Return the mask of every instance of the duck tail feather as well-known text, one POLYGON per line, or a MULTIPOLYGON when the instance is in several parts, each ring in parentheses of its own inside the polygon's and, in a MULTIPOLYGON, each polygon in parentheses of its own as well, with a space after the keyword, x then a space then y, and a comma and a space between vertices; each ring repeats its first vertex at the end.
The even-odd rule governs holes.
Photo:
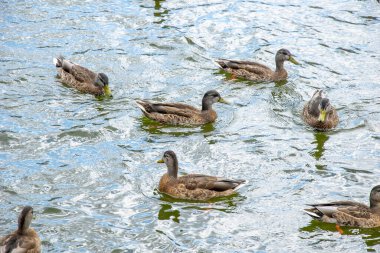
POLYGON ((313 218, 318 219, 322 219, 320 218, 322 217, 317 214, 307 209, 302 210, 307 214, 313 218))
POLYGON ((233 189, 236 191, 244 187, 248 184, 249 181, 247 180, 239 180, 239 185, 233 189))
POLYGON ((315 90, 312 96, 312 99, 316 99, 316 98, 320 97, 320 90, 316 90, 316 92, 315 90))
POLYGON ((146 110, 144 104, 145 106, 146 102, 142 100, 137 100, 135 101, 137 105, 144 113, 148 113, 146 110))
POLYGON ((57 58, 53 58, 53 62, 56 67, 61 67, 63 66, 63 62, 64 58, 62 55, 58 56, 57 58))
POLYGON ((223 59, 216 59, 218 60, 214 60, 213 63, 220 68, 223 69, 229 66, 227 66, 227 61, 229 60, 223 59))

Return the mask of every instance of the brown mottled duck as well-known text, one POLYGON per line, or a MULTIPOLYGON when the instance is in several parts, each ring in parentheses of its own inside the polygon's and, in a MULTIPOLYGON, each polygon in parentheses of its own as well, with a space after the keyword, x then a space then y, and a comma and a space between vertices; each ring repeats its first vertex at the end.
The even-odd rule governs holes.
POLYGON ((337 201, 328 203, 318 204, 310 204, 311 208, 303 210, 313 218, 324 222, 331 223, 336 223, 337 225, 344 226, 367 228, 380 227, 380 185, 376 185, 371 191, 370 196, 370 206, 360 203, 352 201, 337 201))
POLYGON ((53 60, 58 72, 58 76, 63 83, 80 91, 86 93, 92 94, 98 96, 106 95, 107 96, 112 96, 111 91, 109 87, 109 81, 107 75, 103 73, 96 73, 84 67, 65 59, 61 56, 53 59, 53 60))
POLYGON ((175 153, 169 150, 165 152, 162 158, 158 163, 165 163, 167 167, 167 172, 161 178, 159 184, 159 191, 167 194, 175 198, 190 200, 206 200, 217 197, 228 196, 235 193, 235 191, 246 183, 246 180, 235 180, 218 177, 199 174, 191 174, 178 177, 178 161, 175 153))
POLYGON ((306 103, 303 109, 303 118, 306 123, 315 128, 321 130, 327 130, 336 127, 339 121, 339 118, 337 114, 336 110, 330 103, 329 99, 323 97, 322 90, 317 90, 313 95, 310 101, 306 103))
POLYGON ((227 103, 220 95, 217 91, 211 90, 206 92, 202 100, 202 109, 200 110, 192 106, 180 103, 157 103, 151 102, 144 100, 137 100, 136 102, 138 106, 142 111, 146 117, 161 123, 172 125, 195 126, 206 124, 212 122, 216 120, 217 116, 216 112, 212 109, 212 105, 217 102, 223 103, 227 103))
POLYGON ((258 82, 262 82, 277 81, 286 80, 288 74, 284 67, 284 62, 289 61, 294 64, 299 64, 294 58, 290 52, 286 49, 281 49, 277 51, 275 58, 276 67, 275 71, 264 65, 259 63, 248 61, 235 60, 223 59, 216 60, 216 63, 225 71, 233 75, 233 77, 243 78, 249 80, 258 82))
POLYGON ((25 206, 21 212, 18 219, 18 229, 10 234, 0 239, 0 253, 41 253, 41 243, 40 239, 38 235, 34 229, 29 227, 33 218, 33 208, 29 206, 25 206))

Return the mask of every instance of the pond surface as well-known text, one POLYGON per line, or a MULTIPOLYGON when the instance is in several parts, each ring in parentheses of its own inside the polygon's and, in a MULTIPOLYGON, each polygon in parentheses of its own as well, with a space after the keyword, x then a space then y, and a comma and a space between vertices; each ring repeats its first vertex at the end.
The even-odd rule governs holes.
POLYGON ((380 7, 377 1, 332 0, 326 1, 119 1, 2 1, 0 13, 0 97, 0 235, 16 229, 17 215, 23 205, 33 205, 38 216, 33 225, 43 241, 44 252, 336 252, 355 252, 380 251, 380 230, 345 228, 343 236, 338 233, 335 226, 314 221, 301 211, 307 203, 349 199, 367 203, 371 188, 380 183, 380 7), (159 194, 156 189, 160 177, 167 168, 156 162, 168 148, 177 152, 182 173, 203 173, 250 180, 248 185, 240 190, 239 195, 207 203, 176 201, 159 194), (146 119, 135 105, 135 99, 152 99, 160 101, 179 101, 198 106, 204 93, 215 88, 231 105, 217 104, 218 121, 213 124, 195 128, 162 127, 146 119), (285 64, 289 74, 288 82, 259 84, 231 80, 217 69, 211 60, 219 57, 256 60, 274 67, 274 53, 281 48, 288 48, 302 65, 285 64), (61 54, 71 60, 108 75, 114 98, 101 100, 62 85, 57 79, 52 58, 61 54), (325 133, 317 132, 305 125, 300 117, 300 110, 316 89, 324 89, 341 118, 337 129, 325 133))

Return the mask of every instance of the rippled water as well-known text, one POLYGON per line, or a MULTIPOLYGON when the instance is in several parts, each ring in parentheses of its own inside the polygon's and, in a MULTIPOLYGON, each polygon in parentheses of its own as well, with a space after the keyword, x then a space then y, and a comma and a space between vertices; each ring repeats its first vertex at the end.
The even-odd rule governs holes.
POLYGON ((380 47, 380 5, 375 1, 333 0, 329 1, 189 1, 2 1, 0 13, 0 85, 1 89, 0 154, 0 235, 15 229, 17 215, 22 205, 31 204, 39 215, 33 224, 43 241, 44 252, 329 252, 363 252, 380 250, 380 232, 376 229, 345 229, 345 235, 340 235, 333 225, 313 221, 301 212, 306 203, 348 198, 367 203, 370 189, 380 181, 380 83, 379 79, 380 47), (166 167, 155 163, 167 149, 176 150, 184 173, 204 173, 249 179, 249 184, 236 196, 216 202, 200 203, 178 201, 159 195, 155 188, 166 167), (133 102, 137 99, 153 99, 163 101, 180 101, 199 106, 204 92, 216 88, 232 105, 217 104, 215 108, 219 116, 216 123, 197 128, 162 127, 144 118, 133 102), (222 57, 258 60, 274 67, 274 53, 280 48, 288 48, 302 65, 285 64, 289 74, 288 82, 260 84, 231 81, 213 65, 211 59, 222 57), (108 74, 114 99, 100 100, 64 86, 57 81, 51 58, 60 54, 87 67, 108 74), (325 133, 315 132, 300 119, 300 109, 318 87, 324 89, 337 109, 341 120, 336 130, 325 133))

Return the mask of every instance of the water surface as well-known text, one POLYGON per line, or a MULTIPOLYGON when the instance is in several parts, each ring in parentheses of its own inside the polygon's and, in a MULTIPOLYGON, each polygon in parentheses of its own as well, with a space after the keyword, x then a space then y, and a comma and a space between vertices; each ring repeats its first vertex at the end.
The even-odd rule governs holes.
POLYGON ((340 199, 351 199, 367 203, 370 189, 380 183, 380 85, 379 77, 380 49, 380 5, 375 1, 240 1, 49 1, 2 1, 0 13, 0 191, 0 219, 1 235, 16 228, 17 215, 22 205, 31 204, 39 215, 33 224, 43 241, 44 252, 337 252, 355 252, 380 251, 380 235, 376 229, 345 229, 345 235, 340 235, 333 225, 313 221, 301 212, 307 203, 340 199), (183 173, 204 173, 250 180, 238 195, 215 202, 198 203, 177 201, 159 194, 156 189, 160 177, 165 171, 165 166, 155 163, 168 148, 176 151, 183 173), (201 97, 209 89, 217 89, 232 105, 217 104, 215 108, 219 116, 216 123, 196 128, 161 127, 144 118, 133 101, 137 99, 154 99, 160 101, 179 101, 200 106, 201 97), (259 84, 247 82, 234 82, 218 71, 211 60, 220 57, 257 60, 274 67, 274 53, 281 48, 288 48, 302 65, 297 66, 286 63, 289 76, 287 82, 259 84), (58 82, 51 58, 60 54, 87 67, 108 74, 114 99, 100 100, 64 86, 58 82), (336 130, 324 133, 316 132, 302 122, 299 111, 316 89, 324 89, 337 109, 341 120, 336 130))

